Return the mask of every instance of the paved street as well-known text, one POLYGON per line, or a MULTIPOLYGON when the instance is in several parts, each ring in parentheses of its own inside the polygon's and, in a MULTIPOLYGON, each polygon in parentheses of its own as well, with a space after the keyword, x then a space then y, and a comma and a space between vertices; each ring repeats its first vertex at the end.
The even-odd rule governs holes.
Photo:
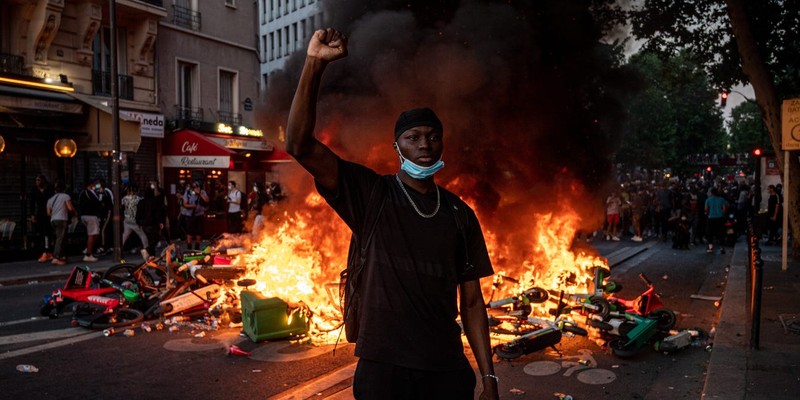
MULTIPOLYGON (((119 334, 106 338, 101 332, 71 327, 69 315, 54 319, 37 317, 40 297, 64 283, 60 280, 11 279, 10 265, 0 265, 0 276, 5 283, 0 289, 0 380, 5 384, 0 398, 48 398, 93 398, 123 394, 140 398, 173 398, 300 399, 311 398, 352 399, 349 387, 355 362, 350 344, 339 345, 334 356, 331 345, 318 347, 285 341, 255 343, 239 335, 239 327, 207 331, 198 328, 203 326, 183 323, 178 330, 147 333, 137 328, 132 338, 119 334), (253 354, 249 357, 230 355, 225 351, 232 343, 253 354), (17 372, 16 365, 29 363, 40 370, 35 373, 17 372)), ((623 359, 613 355, 593 341, 583 337, 565 338, 555 348, 537 352, 507 362, 495 358, 502 399, 552 399, 554 393, 570 394, 576 399, 629 399, 702 398, 703 391, 717 393, 706 398, 791 398, 799 384, 773 372, 769 379, 784 381, 783 386, 744 377, 765 372, 774 350, 772 336, 781 336, 784 374, 798 362, 797 335, 782 333, 775 317, 765 312, 761 352, 736 351, 736 343, 712 343, 711 352, 703 346, 686 348, 670 354, 655 352, 650 345, 642 348, 634 357, 623 359), (731 361, 745 364, 737 371, 721 370, 731 361), (729 397, 726 391, 738 388, 743 397, 729 397), (737 352, 746 358, 718 360, 714 358, 735 356, 737 352), (748 363, 763 370, 748 372, 748 363), (708 379, 714 380, 714 387, 708 388, 708 379), (706 376, 713 369, 717 375, 706 376), (588 367, 577 362, 588 361, 588 367)), ((732 291, 726 289, 729 272, 738 258, 746 257, 742 239, 736 249, 725 254, 706 254, 705 249, 672 250, 667 242, 596 242, 592 244, 610 260, 613 276, 624 285, 618 297, 633 298, 646 288, 637 275, 643 271, 654 283, 665 304, 678 314, 678 329, 695 328, 719 331, 720 310, 724 319, 732 291), (693 299, 692 295, 724 297, 720 308, 711 300, 693 299)), ((768 295, 779 286, 765 281, 765 307, 783 307, 786 312, 797 305, 773 304, 768 295)), ((735 325, 732 337, 747 337, 747 331, 735 325)), ((766 251, 774 267, 775 248, 766 251)), ((27 267, 49 269, 38 264, 27 267)))

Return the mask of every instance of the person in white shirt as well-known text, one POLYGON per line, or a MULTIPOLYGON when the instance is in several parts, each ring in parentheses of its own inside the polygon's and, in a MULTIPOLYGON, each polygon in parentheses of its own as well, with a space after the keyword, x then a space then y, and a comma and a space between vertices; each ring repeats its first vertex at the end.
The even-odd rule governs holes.
POLYGON ((227 218, 228 226, 227 233, 242 233, 241 203, 242 199, 242 194, 237 188, 235 181, 231 180, 227 186, 228 192, 226 200, 228 207, 228 211, 227 218))
POLYGON ((72 203, 71 198, 65 191, 65 186, 64 181, 57 179, 54 186, 55 194, 46 202, 46 211, 48 215, 56 237, 54 245, 52 264, 61 265, 65 265, 67 261, 65 250, 65 243, 68 224, 70 217, 77 214, 76 210, 72 203))

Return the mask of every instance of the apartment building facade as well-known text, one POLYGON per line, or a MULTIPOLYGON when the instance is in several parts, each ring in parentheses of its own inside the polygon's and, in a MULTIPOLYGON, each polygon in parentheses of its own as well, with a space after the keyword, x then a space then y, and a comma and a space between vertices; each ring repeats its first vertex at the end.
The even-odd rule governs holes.
POLYGON ((269 75, 275 71, 283 68, 286 61, 290 55, 296 51, 305 50, 308 41, 315 30, 322 27, 324 15, 319 7, 321 0, 258 0, 259 8, 259 48, 262 56, 260 72, 262 86, 266 88, 269 81, 269 75))
POLYGON ((167 14, 160 0, 116 0, 116 35, 112 35, 108 1, 74 0, 0 0, 0 139, 0 221, 4 239, 1 246, 25 248, 32 235, 28 194, 37 175, 44 175, 48 180, 61 179, 67 183, 69 193, 75 193, 94 178, 110 179, 113 147, 111 108, 111 84, 112 80, 111 43, 116 36, 119 106, 120 114, 119 129, 121 153, 113 158, 120 162, 123 182, 132 181, 137 167, 144 168, 150 164, 146 161, 137 163, 134 156, 153 144, 163 117, 157 102, 154 46, 158 35, 158 21, 167 14))

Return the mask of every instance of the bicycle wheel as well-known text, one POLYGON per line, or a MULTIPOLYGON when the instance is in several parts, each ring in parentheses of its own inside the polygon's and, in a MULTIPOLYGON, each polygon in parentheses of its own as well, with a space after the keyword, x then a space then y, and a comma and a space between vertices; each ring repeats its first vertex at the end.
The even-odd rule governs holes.
POLYGON ((92 318, 87 327, 95 329, 102 329, 114 327, 120 327, 132 325, 141 322, 144 318, 144 314, 139 310, 128 308, 123 308, 107 314, 100 314, 92 318))
POLYGON ((123 285, 126 282, 137 283, 137 280, 134 275, 135 272, 138 267, 133 264, 124 264, 117 264, 112 266, 103 274, 103 278, 111 281, 117 284, 123 285))
POLYGON ((666 308, 661 308, 651 312, 648 316, 649 317, 658 319, 658 329, 666 331, 671 329, 675 326, 676 322, 676 317, 675 313, 671 310, 666 308))

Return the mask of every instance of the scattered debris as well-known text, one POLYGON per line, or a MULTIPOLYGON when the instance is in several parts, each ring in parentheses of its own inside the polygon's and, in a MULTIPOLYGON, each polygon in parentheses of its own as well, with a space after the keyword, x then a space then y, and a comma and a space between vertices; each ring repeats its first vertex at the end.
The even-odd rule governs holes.
POLYGON ((227 354, 229 355, 244 356, 250 356, 253 354, 250 352, 248 352, 240 348, 239 346, 235 345, 229 345, 228 350, 227 354))
POLYGON ((28 364, 21 364, 16 366, 16 369, 21 372, 26 373, 34 373, 39 371, 40 370, 36 367, 32 365, 28 364))
POLYGON ((800 320, 798 320, 798 316, 795 314, 780 314, 779 317, 785 333, 789 333, 800 334, 800 320))
POLYGON ((521 395, 525 394, 525 391, 515 388, 513 388, 509 390, 510 393, 516 395, 521 395))
POLYGON ((718 301, 722 300, 722 296, 710 296, 706 295, 693 294, 689 296, 691 297, 689 298, 695 299, 713 301, 718 301))

